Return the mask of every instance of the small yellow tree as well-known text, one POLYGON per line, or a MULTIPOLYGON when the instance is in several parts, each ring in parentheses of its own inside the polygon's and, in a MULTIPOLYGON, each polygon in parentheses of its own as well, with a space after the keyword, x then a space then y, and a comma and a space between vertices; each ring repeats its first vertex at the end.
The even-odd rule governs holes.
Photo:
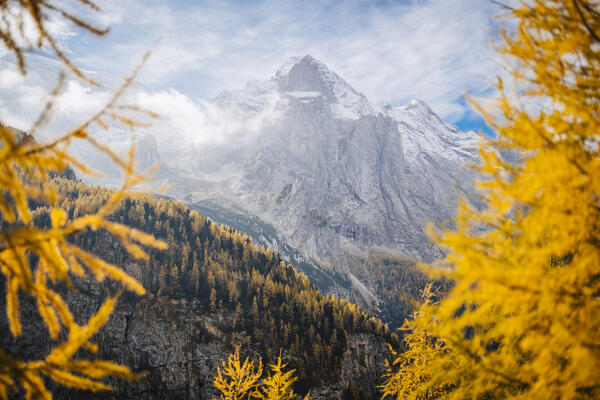
MULTIPOLYGON (((142 181, 143 176, 134 174, 134 146, 124 159, 89 137, 88 129, 95 124, 103 128, 109 120, 133 128, 138 125, 129 117, 122 113, 119 99, 134 78, 135 72, 115 94, 103 110, 71 131, 49 142, 37 142, 35 138, 0 125, 0 270, 5 283, 6 311, 10 332, 15 338, 23 334, 22 323, 19 313, 19 300, 22 295, 33 297, 52 340, 60 340, 59 333, 64 332, 66 339, 41 359, 26 361, 0 347, 0 398, 7 399, 10 392, 22 388, 27 398, 51 399, 51 395, 45 385, 45 378, 66 386, 91 391, 111 389, 102 379, 109 375, 130 379, 138 377, 124 366, 101 360, 86 360, 77 354, 82 347, 95 353, 97 346, 90 340, 108 319, 118 295, 111 295, 85 325, 78 325, 67 304, 56 289, 57 283, 68 282, 71 276, 85 277, 90 274, 99 281, 109 278, 119 282, 127 289, 141 295, 145 293, 144 287, 120 268, 77 246, 68 240, 72 235, 89 230, 104 230, 119 238, 131 255, 142 260, 148 258, 140 244, 164 249, 166 244, 138 230, 109 220, 109 215, 119 204, 123 191, 115 191, 107 202, 93 214, 79 215, 69 221, 65 211, 58 207, 58 195, 51 182, 51 174, 63 171, 71 164, 88 173, 89 168, 69 154, 69 145, 76 140, 86 140, 108 156, 123 169, 125 177, 124 191, 142 181), (33 199, 51 207, 49 229, 34 225, 29 203, 33 199)), ((25 52, 32 47, 49 46, 73 73, 91 83, 68 59, 45 28, 51 14, 95 34, 105 33, 69 12, 68 6, 48 0, 0 1, 0 38, 5 46, 16 55, 21 71, 25 73, 25 52), (33 26, 39 35, 34 41, 25 35, 28 26, 33 26)), ((32 131, 42 124, 53 106, 50 101, 32 131)), ((93 10, 99 9, 91 0, 74 1, 93 10)), ((59 94, 60 83, 54 94, 59 94)))
POLYGON ((220 393, 219 399, 224 400, 238 400, 249 399, 253 396, 257 383, 263 373, 262 361, 259 361, 258 367, 254 365, 254 361, 250 361, 247 357, 242 364, 240 360, 239 347, 234 353, 229 355, 227 361, 222 361, 222 366, 217 368, 217 373, 214 380, 214 384, 220 393))
POLYGON ((281 355, 278 356, 276 364, 270 364, 269 366, 271 370, 267 378, 263 379, 261 387, 253 394, 255 398, 263 400, 293 400, 297 396, 293 389, 292 385, 297 379, 294 375, 295 369, 284 373, 284 370, 287 364, 283 363, 281 355))
MULTIPOLYGON (((298 380, 294 375, 295 370, 284 372, 287 364, 283 363, 281 355, 277 358, 277 363, 268 365, 271 370, 267 377, 259 381, 262 375, 262 360, 259 360, 258 368, 255 368, 253 362, 249 362, 247 358, 242 365, 239 358, 239 349, 236 349, 235 353, 229 356, 227 362, 223 361, 222 366, 222 371, 219 367, 214 382, 215 387, 220 391, 220 399, 225 400, 255 399, 266 400, 290 400, 294 399, 298 396, 293 390, 292 384, 298 380)), ((305 396, 304 400, 310 400, 310 393, 305 396)))
POLYGON ((600 161, 600 3, 588 0, 525 0, 510 3, 515 7, 506 6, 510 19, 506 29, 500 31, 503 43, 499 49, 507 58, 512 80, 508 90, 501 80, 497 86, 501 94, 494 108, 480 108, 497 133, 497 139, 483 144, 481 172, 487 177, 477 185, 487 207, 478 211, 464 201, 458 211, 454 229, 441 233, 436 239, 449 250, 446 262, 456 283, 450 295, 433 310, 434 318, 418 315, 413 325, 442 342, 444 351, 431 353, 431 345, 420 351, 422 340, 411 344, 407 358, 418 360, 420 356, 409 352, 431 354, 433 359, 424 360, 430 374, 422 375, 423 361, 406 364, 409 374, 388 376, 389 384, 412 393, 426 393, 420 385, 408 386, 415 375, 424 378, 426 387, 447 387, 446 399, 506 398, 533 399, 598 399, 600 395, 600 161), (452 356, 450 368, 440 360, 447 359, 452 356), (513 157, 500 156, 502 149, 513 157))

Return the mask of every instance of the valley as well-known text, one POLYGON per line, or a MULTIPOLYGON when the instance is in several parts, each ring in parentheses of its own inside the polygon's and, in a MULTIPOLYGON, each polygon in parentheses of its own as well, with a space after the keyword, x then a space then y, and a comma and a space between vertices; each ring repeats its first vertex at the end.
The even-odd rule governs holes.
POLYGON ((4 0, 0 2, 0 400, 196 400, 509 400, 514 399, 591 400, 600 399, 600 142, 600 2, 589 0, 509 0, 345 1, 188 1, 4 0))

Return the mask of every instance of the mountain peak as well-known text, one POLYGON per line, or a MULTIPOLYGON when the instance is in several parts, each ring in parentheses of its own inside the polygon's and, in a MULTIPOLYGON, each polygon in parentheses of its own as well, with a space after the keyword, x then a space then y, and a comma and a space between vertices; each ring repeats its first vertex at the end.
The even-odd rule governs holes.
POLYGON ((280 90, 293 92, 298 91, 305 91, 318 92, 327 97, 333 97, 337 87, 342 86, 353 90, 348 83, 328 68, 325 64, 309 55, 292 57, 277 71, 274 79, 278 84, 280 90))
POLYGON ((315 59, 310 55, 303 56, 298 56, 290 57, 279 69, 276 73, 275 79, 280 79, 289 76, 291 70, 298 65, 302 64, 306 65, 313 64, 318 64, 322 65, 326 70, 327 68, 323 63, 315 59))
POLYGON ((343 119, 357 119, 365 115, 376 115, 372 106, 364 95, 353 88, 343 79, 329 68, 322 62, 309 55, 290 57, 269 81, 251 81, 241 90, 223 92, 213 99, 213 102, 220 105, 237 104, 245 109, 257 111, 266 105, 274 91, 289 99, 293 98, 302 103, 317 101, 330 108, 336 118, 343 119))
POLYGON ((391 115, 398 120, 404 120, 407 118, 415 118, 422 121, 429 120, 442 124, 446 124, 427 103, 419 99, 413 99, 401 106, 396 107, 390 106, 384 107, 386 114, 391 115))
POLYGON ((335 116, 342 119, 357 119, 364 115, 375 115, 373 108, 365 96, 356 90, 342 78, 330 69, 322 62, 309 55, 290 58, 277 72, 273 80, 280 91, 294 96, 298 96, 325 99, 330 105, 335 116))
POLYGON ((427 103, 419 99, 413 99, 409 101, 409 102, 402 106, 400 108, 404 110, 411 111, 418 111, 423 112, 429 114, 435 114, 435 113, 427 103))

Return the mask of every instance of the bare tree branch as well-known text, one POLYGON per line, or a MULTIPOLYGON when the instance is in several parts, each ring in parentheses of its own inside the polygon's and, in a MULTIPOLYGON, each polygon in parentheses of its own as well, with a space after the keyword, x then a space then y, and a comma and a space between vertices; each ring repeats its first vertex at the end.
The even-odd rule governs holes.
POLYGON ((501 1, 495 0, 490 0, 491 2, 492 3, 497 5, 503 8, 508 10, 512 11, 516 10, 514 8, 509 6, 506 4, 499 2, 501 1))
MULTIPOLYGON (((572 0, 573 4, 579 15, 583 23, 587 30, 590 34, 596 41, 600 42, 600 38, 589 25, 587 20, 580 7, 578 0, 572 0)), ((587 9, 588 8, 590 6, 586 6, 587 9)))

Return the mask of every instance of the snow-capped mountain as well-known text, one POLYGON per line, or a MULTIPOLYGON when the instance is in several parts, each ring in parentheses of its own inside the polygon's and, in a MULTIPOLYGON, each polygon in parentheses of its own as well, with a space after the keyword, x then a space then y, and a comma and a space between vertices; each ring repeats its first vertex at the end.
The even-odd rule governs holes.
MULTIPOLYGON (((366 261, 370 252, 383 252, 428 262, 440 257, 442 252, 428 240, 423 228, 428 221, 445 221, 452 218, 458 193, 470 194, 475 173, 465 165, 477 162, 479 136, 472 132, 463 132, 442 120, 423 102, 414 100, 401 107, 373 103, 321 62, 309 56, 291 58, 268 80, 253 80, 240 90, 222 92, 199 111, 197 131, 205 138, 201 141, 164 122, 159 122, 159 128, 138 136, 139 162, 145 167, 159 160, 162 166, 153 185, 169 184, 168 194, 199 208, 209 216, 252 234, 258 242, 271 245, 320 282, 332 281, 322 287, 345 296, 359 295, 368 304, 376 306, 378 295, 370 282, 366 261), (350 292, 340 293, 341 286, 333 282, 333 275, 353 284, 350 292)), ((84 148, 79 148, 80 155, 106 174, 106 183, 117 183, 117 170, 107 164, 108 160, 96 159, 84 148)), ((120 149, 127 143, 124 133, 114 130, 94 133, 103 141, 120 149)), ((135 87, 130 99, 145 91, 144 87, 135 87)), ((11 102, 4 100, 8 113, 11 102)))
MULTIPOLYGON (((251 81, 241 90, 221 93, 211 104, 222 113, 248 122, 244 127, 254 134, 239 131, 240 146, 226 144, 227 151, 214 148, 210 155, 202 155, 200 164, 190 155, 191 175, 221 182, 220 193, 209 193, 215 198, 225 196, 275 228, 280 241, 299 251, 304 259, 329 272, 336 272, 349 280, 368 303, 375 298, 368 284, 356 277, 366 275, 359 260, 365 260, 370 251, 386 252, 429 262, 441 256, 440 250, 429 241, 424 231, 425 224, 430 220, 444 221, 452 217, 458 192, 470 193, 474 172, 464 165, 476 162, 479 136, 471 132, 466 133, 443 121, 423 102, 414 100, 402 107, 374 104, 318 60, 306 56, 291 58, 269 81, 251 81)), ((177 194, 192 201, 206 198, 207 194, 189 187, 187 192, 177 194)))

